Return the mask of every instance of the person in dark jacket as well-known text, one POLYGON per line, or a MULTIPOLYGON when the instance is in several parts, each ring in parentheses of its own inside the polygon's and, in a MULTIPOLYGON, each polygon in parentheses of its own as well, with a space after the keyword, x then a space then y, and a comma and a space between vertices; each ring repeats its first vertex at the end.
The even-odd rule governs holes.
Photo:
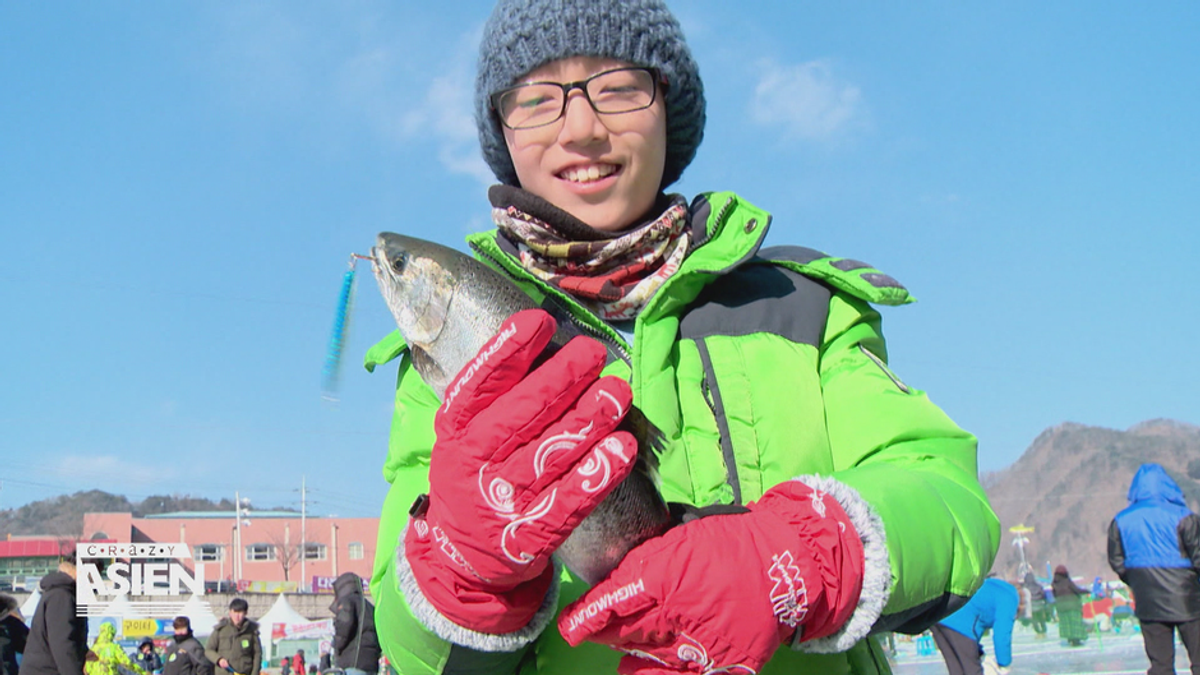
POLYGON ((1048 611, 1044 588, 1032 572, 1027 572, 1022 583, 1022 589, 1028 596, 1027 615, 1035 633, 1035 639, 1043 639, 1047 632, 1048 611))
POLYGON ((29 629, 19 616, 18 603, 14 597, 7 595, 0 595, 0 675, 17 675, 19 669, 17 656, 24 653, 29 629))
POLYGON ((247 618, 248 604, 244 598, 234 598, 229 605, 229 615, 218 622, 208 640, 206 647, 206 657, 218 667, 239 675, 258 675, 261 667, 262 647, 257 623, 247 618))
POLYGON ((1087 630, 1083 622, 1083 615, 1082 611, 1083 597, 1089 595, 1089 591, 1076 585, 1065 565, 1059 565, 1055 568, 1052 584, 1055 607, 1058 618, 1059 634, 1061 638, 1066 640, 1070 646, 1081 646, 1088 636, 1087 630))
POLYGON ((149 638, 145 638, 140 644, 137 652, 134 657, 135 663, 148 673, 159 673, 163 667, 163 663, 161 658, 155 650, 154 642, 149 638))
POLYGON ((356 574, 348 572, 339 576, 334 582, 335 600, 329 607, 334 614, 334 637, 333 646, 336 653, 335 664, 350 675, 364 675, 377 673, 381 649, 376 633, 374 617, 374 605, 364 597, 362 579, 356 574))
POLYGON ((1148 675, 1173 674, 1175 657, 1174 635, 1177 631, 1188 652, 1193 675, 1200 675, 1200 517, 1190 511, 1179 487, 1159 464, 1148 463, 1141 466, 1132 480, 1128 495, 1129 506, 1117 514, 1109 526, 1108 557, 1110 567, 1132 590, 1136 600, 1135 614, 1141 625, 1145 650, 1151 664, 1148 675))
POLYGON ((89 653, 87 646, 87 618, 76 616, 75 566, 67 561, 59 564, 59 570, 51 573, 42 578, 40 585, 42 595, 31 622, 27 643, 20 666, 19 675, 83 675, 85 662, 89 653))
POLYGON ((213 675, 215 671, 214 664, 207 656, 204 648, 192 634, 189 616, 177 616, 173 622, 174 635, 173 641, 166 650, 165 661, 163 665, 163 675, 213 675))

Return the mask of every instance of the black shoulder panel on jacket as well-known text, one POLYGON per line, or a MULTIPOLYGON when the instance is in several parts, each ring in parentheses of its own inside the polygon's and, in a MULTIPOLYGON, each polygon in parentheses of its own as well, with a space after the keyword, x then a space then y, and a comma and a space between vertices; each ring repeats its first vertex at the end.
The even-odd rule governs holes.
POLYGON ((704 290, 681 320, 680 335, 681 339, 700 339, 711 336, 739 336, 764 332, 778 335, 800 344, 820 345, 827 317, 831 291, 828 287, 806 276, 760 259, 755 259, 716 280, 704 290))
POLYGON ((966 597, 947 593, 939 597, 906 610, 892 614, 883 615, 875 622, 870 632, 874 634, 886 632, 895 632, 912 635, 920 634, 936 622, 958 610, 970 599, 966 597))
POLYGON ((479 675, 514 674, 520 671, 523 660, 531 654, 532 650, 526 649, 513 652, 484 652, 454 644, 451 649, 445 665, 442 671, 442 675, 479 675))

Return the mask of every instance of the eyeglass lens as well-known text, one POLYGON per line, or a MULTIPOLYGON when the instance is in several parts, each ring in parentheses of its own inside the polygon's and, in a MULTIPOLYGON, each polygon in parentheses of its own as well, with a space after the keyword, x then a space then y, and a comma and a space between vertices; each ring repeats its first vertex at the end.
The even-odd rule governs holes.
POLYGON ((501 93, 498 97, 496 107, 506 126, 517 130, 551 124, 565 113, 566 94, 570 88, 582 88, 591 106, 597 113, 610 114, 630 112, 648 107, 653 103, 655 92, 654 74, 644 69, 621 69, 600 73, 580 83, 561 84, 555 83, 534 83, 518 86, 501 93))

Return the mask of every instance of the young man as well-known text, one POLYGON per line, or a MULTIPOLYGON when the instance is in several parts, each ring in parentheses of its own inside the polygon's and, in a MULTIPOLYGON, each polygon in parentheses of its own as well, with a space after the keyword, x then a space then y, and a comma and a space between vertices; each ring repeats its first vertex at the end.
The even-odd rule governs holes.
POLYGON ((214 665, 206 655, 205 650, 193 635, 191 630, 189 617, 179 616, 173 620, 173 640, 166 650, 163 668, 163 675, 214 675, 214 665))
POLYGON ((234 598, 230 603, 227 617, 221 619, 215 627, 206 644, 206 655, 217 667, 238 675, 259 675, 261 664, 262 647, 257 623, 247 618, 248 604, 244 598, 234 598))
MULTIPOLYGON (((384 474, 392 484, 381 521, 372 589, 380 638, 389 659, 401 673, 480 672, 634 672, 871 672, 887 663, 869 630, 921 630, 972 595, 997 551, 1000 527, 977 480, 975 439, 888 369, 879 316, 870 303, 903 304, 912 300, 900 283, 863 263, 798 247, 762 249, 771 214, 728 191, 689 198, 665 192, 693 159, 704 132, 704 88, 677 21, 659 0, 500 0, 484 29, 476 81, 476 118, 484 157, 502 184, 489 190, 496 230, 468 238, 478 257, 504 273, 547 310, 517 314, 459 377, 444 405, 420 379, 402 337, 392 334, 367 354, 368 369, 400 357, 393 432, 384 474), (583 478, 609 457, 630 458, 638 449, 633 437, 616 426, 633 404, 661 434, 655 483, 663 498, 698 516, 637 547, 595 589, 555 566, 550 556, 605 494, 583 478), (557 322, 570 322, 583 334, 534 368, 557 322)), ((629 473, 632 463, 613 461, 610 487, 629 473)))
POLYGON ((1200 675, 1200 517, 1189 511, 1180 488, 1159 464, 1148 463, 1141 466, 1132 480, 1128 495, 1129 506, 1116 515, 1109 527, 1108 556, 1110 567, 1131 589, 1136 600, 1135 613, 1139 620, 1146 653, 1151 663, 1148 675, 1174 675, 1175 635, 1177 631, 1189 655, 1193 675, 1200 675))

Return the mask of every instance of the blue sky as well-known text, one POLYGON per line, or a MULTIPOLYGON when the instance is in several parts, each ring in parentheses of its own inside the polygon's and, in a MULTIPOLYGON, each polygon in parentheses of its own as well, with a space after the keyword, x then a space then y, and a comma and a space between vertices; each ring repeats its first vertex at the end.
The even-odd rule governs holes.
MULTIPOLYGON (((386 447, 394 369, 369 375, 358 366, 364 351, 393 326, 365 267, 361 272, 338 405, 321 401, 320 374, 342 274, 350 252, 365 252, 381 229, 457 244, 465 233, 488 226, 487 171, 477 152, 469 98, 476 43, 491 2, 367 2, 0 2, 0 305, 0 509, 91 487, 140 498, 162 492, 231 499, 237 490, 260 506, 299 505, 300 478, 307 477, 313 513, 376 515, 386 488, 379 471, 386 447)), ((1195 3, 818 3, 675 0, 709 96, 707 137, 676 191, 734 190, 775 215, 767 244, 801 244, 870 262, 904 282, 921 302, 883 312, 893 368, 980 437, 981 469, 1008 467, 1045 428, 1067 421, 1120 429, 1159 416, 1200 424, 1200 370, 1193 341, 1200 328, 1194 293, 1200 207, 1199 5, 1195 3)))

